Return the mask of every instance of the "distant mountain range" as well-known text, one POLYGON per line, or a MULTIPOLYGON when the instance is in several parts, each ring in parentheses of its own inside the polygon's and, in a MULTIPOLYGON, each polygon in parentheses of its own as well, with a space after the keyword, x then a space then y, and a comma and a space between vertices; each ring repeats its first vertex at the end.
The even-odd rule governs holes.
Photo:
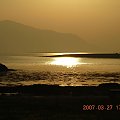
POLYGON ((50 30, 43 30, 36 28, 31 27, 23 24, 7 20, 0 22, 0 54, 9 54, 13 53, 17 54, 17 53, 36 52, 75 52, 88 51, 93 47, 90 47, 90 45, 76 35, 69 33, 62 33, 50 30))

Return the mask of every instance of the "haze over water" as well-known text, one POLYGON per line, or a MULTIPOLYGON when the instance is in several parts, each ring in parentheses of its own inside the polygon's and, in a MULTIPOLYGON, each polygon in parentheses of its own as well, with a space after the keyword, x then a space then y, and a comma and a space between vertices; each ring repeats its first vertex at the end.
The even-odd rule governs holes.
POLYGON ((0 79, 0 83, 3 85, 9 84, 14 85, 23 84, 21 85, 41 84, 55 84, 67 86, 66 85, 74 86, 89 85, 97 85, 101 83, 115 82, 120 83, 120 61, 119 59, 101 58, 90 58, 70 57, 40 57, 44 55, 63 54, 61 53, 33 53, 31 54, 26 54, 22 56, 2 56, 0 57, 0 61, 10 68, 11 69, 15 69, 18 71, 12 71, 5 76, 1 76, 0 79))

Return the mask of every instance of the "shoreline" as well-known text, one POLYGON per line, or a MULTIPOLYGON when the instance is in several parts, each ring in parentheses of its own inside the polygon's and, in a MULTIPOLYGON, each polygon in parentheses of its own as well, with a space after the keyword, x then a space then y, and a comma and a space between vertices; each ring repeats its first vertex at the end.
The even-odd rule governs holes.
POLYGON ((8 94, 12 93, 10 94, 15 94, 15 93, 19 95, 31 95, 35 96, 33 95, 44 96, 120 96, 120 84, 114 83, 107 83, 105 84, 101 84, 98 86, 66 86, 52 85, 38 84, 37 86, 37 84, 25 86, 20 85, 18 86, 0 86, 0 91, 1 95, 4 95, 10 93, 8 94))
POLYGON ((120 112, 119 106, 120 96, 119 97, 101 96, 96 97, 92 96, 76 96, 66 95, 68 96, 60 95, 58 96, 54 95, 50 96, 50 95, 43 96, 26 94, 22 95, 18 94, 20 95, 8 95, 10 96, 5 95, 1 95, 0 98, 0 120, 34 120, 32 119, 39 120, 74 120, 72 119, 79 120, 103 120, 107 119, 112 120, 120 118, 119 114, 120 112))
POLYGON ((116 58, 120 59, 120 54, 118 53, 108 53, 104 54, 106 53, 102 54, 104 53, 94 54, 89 53, 91 54, 75 54, 77 53, 69 54, 70 53, 67 54, 55 55, 41 56, 44 57, 78 57, 91 58, 116 58))

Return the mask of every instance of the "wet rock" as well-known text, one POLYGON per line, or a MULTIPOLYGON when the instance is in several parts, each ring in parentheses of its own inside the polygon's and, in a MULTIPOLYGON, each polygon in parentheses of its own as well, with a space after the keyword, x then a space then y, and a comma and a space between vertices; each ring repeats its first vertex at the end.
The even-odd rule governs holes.
POLYGON ((7 72, 8 70, 8 69, 5 65, 0 63, 0 72, 7 72))

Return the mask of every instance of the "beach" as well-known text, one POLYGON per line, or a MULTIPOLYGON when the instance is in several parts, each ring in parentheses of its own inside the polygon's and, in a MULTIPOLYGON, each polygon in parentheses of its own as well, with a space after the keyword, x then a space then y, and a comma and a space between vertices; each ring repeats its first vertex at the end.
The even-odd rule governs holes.
POLYGON ((62 120, 74 120, 72 119, 79 120, 103 120, 108 119, 110 120, 119 119, 119 116, 120 110, 116 109, 116 105, 120 104, 117 101, 116 104, 107 97, 83 97, 75 96, 77 97, 65 96, 26 96, 14 95, 12 96, 0 96, 0 119, 2 120, 6 120, 10 119, 17 120, 55 120, 57 119, 62 120), (85 110, 84 106, 94 106, 96 107, 93 109, 87 109, 90 107, 87 107, 85 110), (112 107, 112 108, 110 107, 111 105, 112 107), (103 108, 104 105, 104 110, 103 108))

